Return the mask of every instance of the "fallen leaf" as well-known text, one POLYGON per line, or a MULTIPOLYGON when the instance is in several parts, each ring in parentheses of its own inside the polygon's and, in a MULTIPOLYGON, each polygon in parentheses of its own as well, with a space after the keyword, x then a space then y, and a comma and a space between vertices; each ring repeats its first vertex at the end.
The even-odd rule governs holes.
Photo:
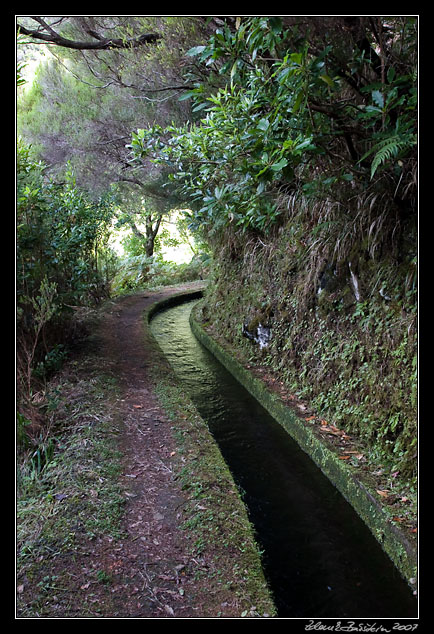
POLYGON ((412 529, 409 531, 412 533, 417 533, 418 529, 416 528, 412 529))
POLYGON ((315 420, 315 416, 312 416, 305 418, 305 421, 308 421, 315 420))
POLYGON ((403 522, 405 518, 399 517, 393 517, 392 520, 398 522, 403 522))
POLYGON ((384 498, 388 497, 388 491, 382 490, 376 490, 376 491, 380 496, 384 498))
POLYGON ((140 409, 144 406, 140 405, 133 405, 133 407, 137 409, 140 409))
POLYGON ((350 456, 348 455, 346 456, 339 456, 339 459, 342 460, 346 460, 350 459, 350 456))
POLYGON ((343 438, 348 438, 348 436, 344 432, 333 425, 324 424, 324 422, 321 422, 321 431, 337 436, 341 436, 343 438))
POLYGON ((173 450, 170 454, 171 457, 177 454, 176 453, 175 451, 174 451, 173 450))

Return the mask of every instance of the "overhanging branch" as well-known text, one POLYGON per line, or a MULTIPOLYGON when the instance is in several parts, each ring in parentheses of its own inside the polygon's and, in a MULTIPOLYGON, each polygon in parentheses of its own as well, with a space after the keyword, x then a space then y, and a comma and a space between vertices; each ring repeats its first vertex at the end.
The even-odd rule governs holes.
POLYGON ((161 36, 156 33, 145 33, 136 38, 118 39, 120 38, 105 38, 93 32, 92 35, 97 41, 79 41, 67 39, 59 34, 41 18, 36 16, 31 17, 42 26, 44 30, 29 29, 17 23, 17 32, 29 36, 47 43, 67 48, 78 50, 99 50, 122 49, 136 48, 148 44, 153 44, 160 40, 161 36))

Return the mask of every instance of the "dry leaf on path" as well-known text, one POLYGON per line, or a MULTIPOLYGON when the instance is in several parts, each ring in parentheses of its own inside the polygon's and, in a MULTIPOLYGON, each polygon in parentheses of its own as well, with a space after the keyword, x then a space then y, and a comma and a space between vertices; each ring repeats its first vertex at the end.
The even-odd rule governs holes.
POLYGON ((376 490, 376 491, 380 496, 384 498, 388 497, 389 493, 388 491, 382 490, 376 490))

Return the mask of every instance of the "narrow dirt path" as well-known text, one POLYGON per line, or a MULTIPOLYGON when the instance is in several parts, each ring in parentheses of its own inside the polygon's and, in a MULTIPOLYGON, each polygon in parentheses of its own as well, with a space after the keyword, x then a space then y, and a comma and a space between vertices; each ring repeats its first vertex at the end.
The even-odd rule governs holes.
MULTIPOLYGON (((103 366, 112 368, 118 387, 117 397, 113 399, 113 417, 119 421, 120 434, 118 444, 121 451, 123 468, 121 483, 126 500, 123 519, 124 539, 115 540, 108 536, 97 539, 84 558, 78 558, 74 565, 75 586, 86 591, 89 569, 101 571, 111 580, 109 584, 95 584, 90 587, 94 607, 107 618, 238 618, 242 616, 268 616, 273 609, 263 577, 252 536, 245 528, 240 531, 241 541, 230 543, 238 529, 232 522, 240 522, 242 515, 236 493, 227 479, 221 484, 211 477, 206 485, 215 490, 222 499, 231 499, 220 507, 205 509, 201 500, 197 500, 197 509, 211 514, 212 525, 216 527, 215 542, 207 540, 203 551, 193 552, 190 532, 182 528, 185 505, 188 501, 181 482, 174 474, 180 470, 180 458, 173 426, 155 393, 155 380, 151 375, 157 354, 151 344, 146 346, 146 329, 143 312, 158 300, 183 291, 199 289, 197 284, 167 289, 159 293, 141 293, 117 299, 100 321, 97 335, 98 355, 103 366), (230 521, 218 520, 212 514, 224 516, 230 521), (254 581, 248 564, 253 560, 254 581)), ((188 449, 190 455, 207 453, 202 437, 196 444, 196 449, 188 449)))
POLYGON ((188 571, 191 564, 185 532, 179 529, 179 515, 177 511, 182 505, 183 499, 173 478, 171 459, 176 449, 170 425, 152 389, 149 372, 152 361, 151 352, 144 346, 143 311, 158 299, 179 292, 178 288, 163 293, 128 296, 117 301, 114 311, 105 317, 101 326, 102 349, 115 366, 121 391, 117 415, 122 418, 124 430, 121 445, 124 456, 124 469, 123 482, 127 499, 124 522, 128 537, 112 549, 109 542, 103 552, 103 566, 115 579, 111 598, 113 605, 112 610, 122 616, 141 618, 160 618, 164 617, 197 618, 200 606, 192 604, 191 599, 197 594, 188 571))
POLYGON ((174 378, 168 364, 144 322, 144 313, 153 303, 184 291, 199 290, 194 283, 153 292, 143 292, 109 301, 101 309, 90 333, 51 386, 56 403, 53 415, 58 435, 58 453, 36 499, 34 511, 32 498, 24 499, 19 542, 20 566, 17 577, 18 614, 23 618, 227 618, 274 616, 275 610, 262 572, 259 553, 244 505, 208 428, 174 378))

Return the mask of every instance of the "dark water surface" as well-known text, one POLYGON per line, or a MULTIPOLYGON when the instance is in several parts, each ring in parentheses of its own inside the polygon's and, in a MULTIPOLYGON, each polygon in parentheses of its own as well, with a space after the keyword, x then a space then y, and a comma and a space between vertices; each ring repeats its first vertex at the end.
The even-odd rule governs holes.
POLYGON ((156 314, 151 323, 151 330, 202 417, 206 421, 237 484, 245 493, 243 497, 260 546, 264 551, 263 560, 264 570, 275 600, 279 617, 320 618, 405 618, 417 616, 417 603, 408 586, 357 514, 319 469, 283 429, 194 336, 189 325, 189 314, 196 300, 156 314))

